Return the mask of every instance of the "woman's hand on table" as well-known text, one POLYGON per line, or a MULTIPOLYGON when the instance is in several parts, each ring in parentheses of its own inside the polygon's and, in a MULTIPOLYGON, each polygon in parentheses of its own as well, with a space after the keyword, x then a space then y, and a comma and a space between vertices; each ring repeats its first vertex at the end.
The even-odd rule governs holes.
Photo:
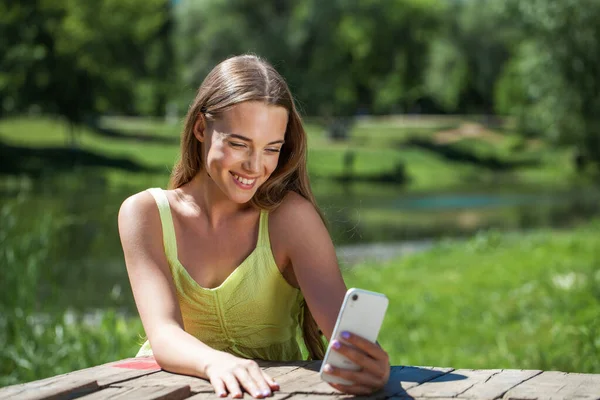
POLYGON ((279 386, 269 375, 262 371, 255 361, 236 357, 230 354, 221 352, 213 361, 208 362, 204 370, 205 374, 214 388, 217 395, 221 397, 226 397, 228 393, 234 398, 243 398, 242 389, 255 398, 262 398, 270 396, 273 391, 279 390, 279 386))
POLYGON ((373 393, 383 388, 386 384, 389 378, 390 372, 390 366, 389 357, 386 351, 382 349, 379 345, 371 342, 359 336, 344 332, 342 335, 343 341, 333 341, 331 345, 335 351, 343 355, 362 368, 357 371, 352 371, 328 365, 324 366, 324 371, 328 374, 353 382, 353 384, 349 385, 330 383, 331 386, 344 393, 358 395, 364 395, 373 393))

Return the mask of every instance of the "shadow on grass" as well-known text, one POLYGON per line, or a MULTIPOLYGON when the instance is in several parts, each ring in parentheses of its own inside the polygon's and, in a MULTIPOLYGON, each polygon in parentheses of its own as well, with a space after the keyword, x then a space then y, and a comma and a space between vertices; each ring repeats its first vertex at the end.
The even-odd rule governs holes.
POLYGON ((539 165, 539 161, 535 160, 511 160, 513 161, 503 160, 494 156, 480 156, 473 152, 448 145, 437 144, 422 138, 413 137, 399 144, 398 147, 413 147, 426 150, 437 154, 448 160, 472 164, 476 166, 494 171, 510 171, 520 167, 535 166, 539 165))
POLYGON ((393 170, 385 171, 380 173, 364 175, 356 175, 352 173, 347 173, 340 175, 334 175, 323 177, 342 184, 363 182, 400 185, 406 185, 410 180, 407 174, 406 169, 403 163, 397 163, 393 170))
POLYGON ((103 127, 98 124, 90 123, 88 126, 92 133, 104 137, 117 140, 127 140, 151 143, 156 143, 172 145, 178 145, 180 140, 179 137, 157 136, 144 133, 127 133, 114 129, 103 127))
POLYGON ((112 158, 83 149, 63 147, 34 148, 11 145, 0 141, 0 175, 13 175, 26 174, 34 178, 51 173, 67 172, 76 167, 89 167, 112 168, 133 172, 162 172, 162 170, 145 166, 125 158, 112 158))

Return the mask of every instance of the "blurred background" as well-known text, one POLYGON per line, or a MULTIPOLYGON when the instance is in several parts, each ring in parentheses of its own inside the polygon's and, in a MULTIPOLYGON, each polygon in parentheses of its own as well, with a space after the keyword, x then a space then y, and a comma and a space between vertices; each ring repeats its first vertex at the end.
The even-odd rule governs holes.
POLYGON ((132 298, 117 231, 116 218, 120 204, 127 196, 149 187, 165 187, 176 156, 183 118, 198 86, 213 66, 228 56, 251 52, 269 60, 286 78, 304 118, 309 139, 309 172, 318 203, 326 214, 347 284, 386 293, 392 301, 380 338, 395 365, 430 365, 460 368, 529 368, 600 373, 600 58, 600 3, 596 0, 563 1, 545 0, 293 0, 95 0, 3 0, 0 4, 0 386, 27 381, 135 355, 143 333, 132 298))

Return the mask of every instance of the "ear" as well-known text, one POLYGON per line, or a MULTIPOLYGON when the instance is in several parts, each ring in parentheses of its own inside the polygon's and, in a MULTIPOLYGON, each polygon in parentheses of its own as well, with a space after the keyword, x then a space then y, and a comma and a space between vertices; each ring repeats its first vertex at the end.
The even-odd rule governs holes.
POLYGON ((203 142, 204 142, 206 135, 206 123, 204 115, 200 113, 196 120, 195 124, 194 122, 193 132, 198 141, 203 142))

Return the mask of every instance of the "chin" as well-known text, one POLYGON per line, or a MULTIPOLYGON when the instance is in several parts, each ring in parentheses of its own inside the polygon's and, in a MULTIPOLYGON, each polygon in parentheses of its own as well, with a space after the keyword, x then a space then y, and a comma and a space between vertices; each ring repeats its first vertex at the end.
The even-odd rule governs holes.
POLYGON ((255 195, 258 189, 258 187, 254 188, 252 189, 254 190, 241 192, 236 188, 229 192, 229 198, 234 202, 240 204, 244 204, 250 202, 255 195))

